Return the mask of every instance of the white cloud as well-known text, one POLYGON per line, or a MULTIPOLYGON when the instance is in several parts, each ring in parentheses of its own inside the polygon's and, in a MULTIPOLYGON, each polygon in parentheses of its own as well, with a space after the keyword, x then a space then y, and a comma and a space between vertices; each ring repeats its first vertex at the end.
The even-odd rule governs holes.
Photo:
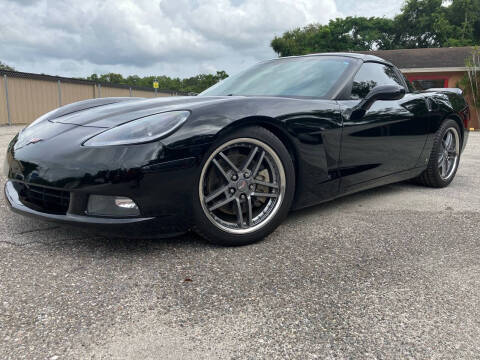
POLYGON ((391 18, 398 14, 405 0, 392 0, 388 1, 384 0, 338 0, 337 3, 339 11, 345 16, 357 16, 374 17, 372 16, 381 17, 387 17, 391 18))
MULTIPOLYGON (((26 0, 20 1, 0 0, 0 59, 22 71, 48 73, 67 76, 85 76, 95 72, 113 71, 127 74, 165 74, 171 76, 188 76, 207 71, 223 70, 233 73, 257 61, 275 56, 269 45, 273 37, 293 28, 311 23, 327 23, 329 19, 341 16, 349 12, 342 5, 340 13, 334 0, 104 0, 66 0, 62 1, 46 0, 26 0)), ((347 0, 363 11, 358 1, 347 0)), ((381 0, 366 0, 370 5, 381 0)))

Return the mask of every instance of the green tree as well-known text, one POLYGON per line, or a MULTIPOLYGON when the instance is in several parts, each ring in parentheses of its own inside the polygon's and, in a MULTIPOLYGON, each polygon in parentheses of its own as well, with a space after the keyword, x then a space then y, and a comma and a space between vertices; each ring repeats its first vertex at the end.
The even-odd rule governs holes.
POLYGON ((9 66, 6 64, 0 61, 0 70, 15 71, 15 69, 13 67, 9 66))
POLYGON ((436 47, 440 46, 440 36, 439 32, 444 28, 438 29, 439 24, 446 26, 442 4, 442 0, 407 0, 402 8, 401 13, 394 18, 394 26, 396 34, 395 39, 395 47, 406 48, 415 48, 436 47))
POLYGON ((120 74, 113 73, 101 74, 103 75, 93 74, 85 79, 101 83, 120 84, 141 87, 152 88, 154 80, 157 80, 159 84, 159 88, 184 93, 199 93, 221 80, 225 79, 229 75, 224 71, 217 71, 216 74, 201 74, 191 77, 183 79, 178 78, 171 78, 165 75, 157 76, 152 75, 150 76, 140 77, 137 75, 131 75, 125 78, 120 74))
POLYGON ((284 33, 282 37, 276 37, 272 40, 271 45, 275 52, 282 56, 287 56, 305 54, 315 52, 350 51, 355 51, 370 50, 376 48, 390 49, 395 47, 395 24, 392 19, 373 17, 369 18, 363 17, 348 17, 343 19, 339 18, 332 20, 326 25, 313 24, 284 33))
POLYGON ((104 83, 121 84, 125 84, 125 80, 121 74, 111 73, 106 73, 108 74, 103 74, 99 76, 96 74, 92 74, 91 76, 87 77, 87 81, 88 80, 96 81, 104 83))
POLYGON ((445 15, 448 21, 451 26, 451 30, 448 38, 443 46, 462 46, 475 45, 479 44, 480 36, 480 0, 454 0, 449 7, 445 8, 445 15))
POLYGON ((467 70, 463 77, 457 85, 457 87, 461 88, 467 96, 473 106, 474 112, 477 118, 479 118, 480 100, 480 49, 476 47, 472 53, 471 57, 467 58, 465 63, 467 70))
POLYGON ((465 63, 467 70, 463 77, 457 85, 471 98, 474 105, 477 109, 480 108, 480 48, 475 48, 471 56, 472 57, 467 58, 465 63))
POLYGON ((314 52, 355 51, 382 49, 413 48, 480 45, 480 0, 452 0, 448 5, 441 0, 406 0, 399 14, 392 19, 373 17, 354 17, 338 18, 325 25, 313 24, 285 32, 282 36, 273 38, 271 45, 275 52, 282 56, 300 55, 314 52))

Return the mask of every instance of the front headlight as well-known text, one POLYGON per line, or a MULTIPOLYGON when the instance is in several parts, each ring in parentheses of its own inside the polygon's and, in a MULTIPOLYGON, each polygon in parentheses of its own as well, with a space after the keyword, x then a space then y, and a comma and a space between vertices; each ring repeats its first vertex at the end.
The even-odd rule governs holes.
POLYGON ((128 122, 103 132, 86 141, 83 146, 102 146, 123 145, 145 143, 160 139, 173 133, 184 124, 190 114, 190 111, 172 111, 148 116, 128 122))

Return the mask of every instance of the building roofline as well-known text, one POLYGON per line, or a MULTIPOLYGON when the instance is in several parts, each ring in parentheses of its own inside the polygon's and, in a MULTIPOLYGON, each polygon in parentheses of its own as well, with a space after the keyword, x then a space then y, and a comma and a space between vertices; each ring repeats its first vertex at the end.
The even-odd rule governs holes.
POLYGON ((406 73, 419 73, 440 72, 464 72, 468 70, 467 67, 434 67, 430 68, 406 68, 400 69, 401 72, 406 73))
MULTIPOLYGON (((65 83, 88 85, 99 85, 103 87, 108 87, 124 89, 130 89, 134 90, 154 92, 154 89, 147 87, 136 86, 132 86, 124 84, 116 84, 104 82, 98 82, 90 80, 71 78, 41 74, 29 73, 16 71, 4 70, 0 70, 0 75, 1 77, 5 76, 10 77, 30 79, 37 80, 52 81, 56 82, 59 81, 65 83)), ((184 93, 171 90, 162 89, 158 89, 158 92, 172 94, 178 94, 182 95, 184 93)))
MULTIPOLYGON (((403 69, 457 68, 464 68, 466 59, 470 57, 473 53, 475 48, 471 46, 464 46, 462 47, 425 48, 403 49, 382 50, 368 51, 360 51, 360 53, 375 55, 385 59, 396 65, 398 68, 403 69)), ((463 70, 455 70, 459 71, 463 70)))

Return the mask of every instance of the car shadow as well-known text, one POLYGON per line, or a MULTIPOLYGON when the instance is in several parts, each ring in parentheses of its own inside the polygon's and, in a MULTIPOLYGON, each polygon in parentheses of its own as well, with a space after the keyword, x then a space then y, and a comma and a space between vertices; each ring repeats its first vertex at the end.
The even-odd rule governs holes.
MULTIPOLYGON (((12 229, 17 229, 12 233, 14 239, 10 242, 14 245, 23 246, 40 244, 48 247, 50 252, 56 248, 62 251, 69 247, 73 249, 81 247, 85 251, 92 253, 114 254, 119 253, 132 254, 147 254, 152 252, 177 251, 189 250, 206 251, 213 249, 229 249, 209 243, 209 242, 192 232, 177 236, 169 237, 158 237, 154 236, 146 238, 124 237, 102 233, 73 226, 54 224, 40 220, 21 217, 10 212, 9 221, 12 229)), ((291 212, 285 222, 294 222, 308 216, 320 216, 329 214, 340 209, 359 209, 364 201, 369 200, 373 197, 382 197, 409 190, 409 188, 416 188, 416 185, 404 182, 381 187, 346 196, 317 205, 291 212)), ((260 242, 250 246, 267 246, 260 242)))
POLYGON ((353 194, 347 195, 315 205, 293 211, 289 214, 288 219, 289 221, 309 215, 320 215, 341 209, 358 209, 359 207, 363 207, 364 202, 377 198, 381 198, 408 191, 419 188, 419 186, 410 182, 400 182, 398 183, 390 184, 362 191, 353 194))

